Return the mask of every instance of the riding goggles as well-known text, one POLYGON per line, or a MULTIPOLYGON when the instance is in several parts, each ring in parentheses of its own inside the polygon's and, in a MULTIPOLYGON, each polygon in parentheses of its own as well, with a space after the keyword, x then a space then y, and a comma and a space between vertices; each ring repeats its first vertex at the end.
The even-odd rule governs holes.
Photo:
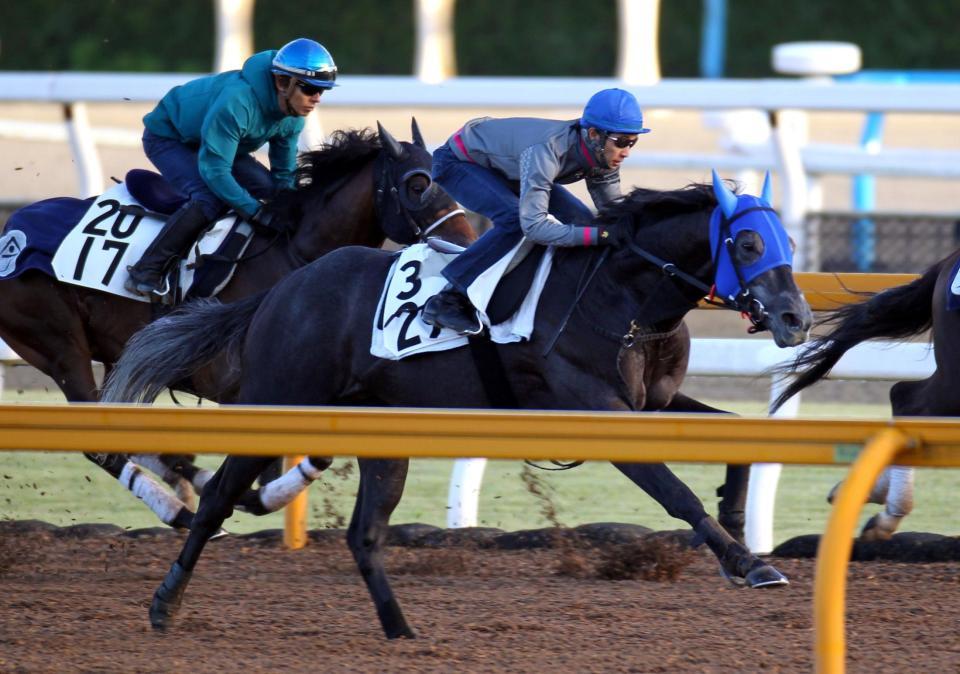
POLYGON ((305 96, 310 97, 317 95, 322 95, 326 89, 325 87, 319 87, 300 80, 295 80, 295 86, 301 90, 305 96))
POLYGON ((632 148, 636 143, 638 139, 637 137, 630 138, 621 136, 607 134, 607 140, 611 141, 616 147, 621 149, 632 148))

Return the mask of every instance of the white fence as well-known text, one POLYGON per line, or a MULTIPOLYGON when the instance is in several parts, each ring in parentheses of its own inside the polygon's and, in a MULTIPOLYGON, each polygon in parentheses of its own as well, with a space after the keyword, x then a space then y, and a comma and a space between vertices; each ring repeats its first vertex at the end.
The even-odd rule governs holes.
MULTIPOLYGON (((781 349, 768 340, 722 339, 693 339, 688 376, 721 376, 754 377, 768 374, 771 368, 792 361, 800 347, 781 349)), ((920 379, 931 375, 935 369, 933 350, 927 343, 867 342, 851 349, 838 363, 830 375, 831 379, 893 380, 920 379)), ((774 547, 774 511, 776 491, 781 471, 781 464, 753 464, 748 493, 746 528, 747 546, 756 553, 768 553, 774 547)), ((479 509, 479 496, 487 459, 457 459, 452 472, 448 495, 447 525, 454 528, 477 526, 479 509)), ((800 401, 799 394, 786 403, 777 413, 777 417, 796 417, 800 401)), ((770 400, 775 399, 783 389, 783 381, 772 378, 770 390, 770 400)))
MULTIPOLYGON (((823 173, 872 174, 960 178, 960 151, 862 148, 858 146, 806 145, 796 111, 873 111, 893 113, 960 113, 960 85, 873 83, 774 79, 732 80, 666 79, 652 85, 634 86, 613 78, 527 78, 455 77, 433 85, 411 76, 343 76, 335 93, 323 101, 325 107, 479 108, 579 109, 592 93, 604 87, 625 86, 635 93, 646 109, 747 110, 770 112, 774 121, 767 139, 755 145, 739 145, 734 152, 709 154, 634 152, 628 164, 654 168, 716 168, 722 171, 777 170, 783 197, 780 204, 781 217, 797 244, 799 257, 805 252, 802 223, 811 203, 811 176, 823 173), (787 123, 776 123, 781 118, 792 120, 787 123)), ((83 102, 156 101, 172 87, 198 76, 193 74, 63 73, 0 73, 0 101, 61 102, 84 196, 100 193, 103 182, 97 152, 83 102)), ((806 269, 802 256, 797 259, 797 269, 806 269)))

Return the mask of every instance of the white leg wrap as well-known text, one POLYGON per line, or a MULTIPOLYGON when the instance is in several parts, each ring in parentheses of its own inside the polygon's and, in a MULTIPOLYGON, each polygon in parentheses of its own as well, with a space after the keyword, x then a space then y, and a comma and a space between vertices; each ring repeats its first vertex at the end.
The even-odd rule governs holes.
POLYGON ((130 457, 132 462, 148 470, 161 477, 165 482, 172 483, 176 481, 176 474, 167 467, 158 455, 148 454, 137 454, 130 457))
POLYGON ((206 484, 213 476, 215 472, 205 469, 199 469, 193 479, 193 487, 197 494, 201 493, 206 484))
POLYGON ((299 464, 280 477, 260 489, 259 494, 261 502, 268 512, 275 512, 289 503, 314 480, 321 475, 322 471, 317 469, 310 463, 309 458, 304 458, 299 464))
POLYGON ((887 493, 885 512, 892 517, 901 518, 909 514, 913 507, 914 473, 913 468, 901 466, 891 466, 884 472, 889 473, 889 489, 887 493))
POLYGON ((868 496, 867 502, 882 505, 887 502, 891 476, 891 467, 886 467, 881 473, 871 490, 868 496))
POLYGON ((184 504, 164 489, 129 460, 122 470, 119 478, 119 482, 141 500, 166 524, 171 524, 184 504))

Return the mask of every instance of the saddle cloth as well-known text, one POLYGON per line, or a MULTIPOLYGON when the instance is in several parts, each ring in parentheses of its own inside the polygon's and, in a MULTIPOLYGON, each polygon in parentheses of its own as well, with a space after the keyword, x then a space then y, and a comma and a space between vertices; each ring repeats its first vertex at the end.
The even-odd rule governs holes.
MULTIPOLYGON (((142 207, 121 182, 94 199, 81 200, 68 198, 50 199, 32 204, 12 214, 0 239, 0 278, 15 278, 28 269, 37 269, 66 283, 82 286, 144 302, 150 299, 128 293, 123 287, 127 266, 135 264, 164 224, 160 216, 142 207)), ((245 228, 248 244, 253 230, 235 215, 229 215, 216 223, 191 250, 190 255, 180 266, 180 288, 189 289, 200 278, 196 257, 215 253, 231 232, 239 226, 245 228)), ((205 286, 216 292, 229 280, 229 276, 215 284, 204 278, 205 286)))
MULTIPOLYGON (((371 354, 383 359, 399 360, 415 354, 447 350, 466 345, 469 339, 448 329, 440 329, 422 322, 421 311, 426 301, 444 287, 448 281, 440 275, 442 270, 456 255, 436 251, 427 244, 415 244, 399 252, 387 276, 372 326, 371 354)), ((497 343, 511 343, 529 339, 532 334, 536 308, 552 264, 553 249, 549 248, 540 261, 531 286, 519 307, 508 319, 492 326, 486 311, 498 283, 522 245, 523 241, 481 275, 468 289, 470 299, 479 311, 484 324, 490 328, 490 339, 497 343)))

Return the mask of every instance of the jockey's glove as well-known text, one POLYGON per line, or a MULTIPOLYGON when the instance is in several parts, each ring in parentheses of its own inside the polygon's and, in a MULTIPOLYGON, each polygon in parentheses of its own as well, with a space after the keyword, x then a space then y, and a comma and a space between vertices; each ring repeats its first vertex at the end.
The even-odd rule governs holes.
POLYGON ((266 204, 262 204, 253 215, 248 218, 248 221, 252 224, 256 226, 268 229, 277 229, 279 223, 275 220, 274 215, 269 209, 268 211, 266 204))

